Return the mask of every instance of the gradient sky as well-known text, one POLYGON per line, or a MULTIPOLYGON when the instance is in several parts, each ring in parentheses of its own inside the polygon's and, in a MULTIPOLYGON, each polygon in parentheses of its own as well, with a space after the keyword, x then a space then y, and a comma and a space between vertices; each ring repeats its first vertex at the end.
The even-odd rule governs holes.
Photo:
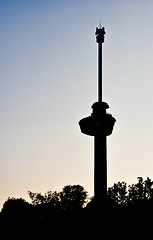
POLYGON ((105 42, 103 46, 103 93, 104 99, 110 106, 109 111, 117 120, 113 134, 108 137, 108 186, 112 186, 114 182, 123 181, 128 182, 128 184, 135 183, 138 176, 153 178, 153 43, 153 0, 147 0, 52 0, 0 0, 0 7, 0 107, 0 207, 8 197, 22 197, 29 201, 27 190, 43 193, 50 189, 61 191, 64 186, 70 184, 79 184, 85 187, 91 197, 93 193, 93 138, 85 135, 81 134, 78 124, 79 119, 91 115, 91 106, 97 99, 97 45, 95 41, 95 29, 99 24, 100 19, 106 30, 105 42))

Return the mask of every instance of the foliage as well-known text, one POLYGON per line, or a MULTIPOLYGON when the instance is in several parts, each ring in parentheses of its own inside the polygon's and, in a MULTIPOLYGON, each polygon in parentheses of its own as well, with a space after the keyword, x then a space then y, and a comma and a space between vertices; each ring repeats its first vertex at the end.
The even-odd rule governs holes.
POLYGON ((47 204, 51 204, 55 206, 56 207, 60 207, 61 210, 67 210, 68 208, 72 209, 77 208, 82 208, 86 202, 87 200, 87 193, 82 186, 78 185, 68 185, 63 188, 63 191, 62 191, 58 193, 55 190, 54 192, 50 190, 51 191, 49 191, 43 195, 40 193, 33 193, 30 191, 28 191, 29 196, 32 201, 33 206, 34 205, 47 204))
POLYGON ((51 190, 47 191, 43 196, 41 193, 34 193, 30 191, 28 191, 29 196, 32 201, 32 204, 35 205, 50 203, 53 203, 51 204, 56 205, 59 201, 59 195, 55 190, 54 192, 51 190))
POLYGON ((1 212, 5 213, 4 212, 8 214, 9 213, 20 211, 21 209, 23 210, 25 209, 26 211, 27 207, 28 209, 29 203, 25 202, 27 201, 21 198, 13 198, 15 197, 11 198, 9 197, 5 202, 3 205, 3 207, 1 211, 1 212))
POLYGON ((74 227, 79 225, 81 230, 84 223, 88 221, 89 226, 91 219, 93 219, 97 230, 96 224, 100 224, 94 219, 98 219, 100 215, 109 219, 113 225, 116 220, 116 223, 124 217, 124 221, 129 218, 135 222, 136 220, 135 216, 138 218, 144 217, 145 218, 153 214, 153 183, 149 177, 145 180, 141 177, 139 177, 137 183, 129 186, 124 182, 115 183, 112 187, 108 189, 108 196, 105 201, 102 201, 102 205, 97 207, 93 197, 86 207, 84 207, 88 199, 88 194, 82 186, 78 185, 68 185, 63 188, 61 192, 58 192, 50 190, 44 194, 27 191, 31 200, 31 203, 26 202, 23 198, 8 198, 4 204, 0 216, 0 223, 1 225, 17 227, 24 230, 31 227, 36 230, 39 229, 44 229, 52 227, 52 231, 57 226, 65 226, 65 230, 69 226, 74 227))
POLYGON ((142 177, 138 177, 138 182, 135 184, 129 185, 127 190, 127 184, 124 182, 119 182, 113 185, 113 187, 110 187, 108 190, 108 196, 112 199, 117 203, 123 205, 129 205, 133 204, 139 200, 146 200, 153 199, 153 182, 149 177, 144 181, 142 177))
POLYGON ((118 182, 118 183, 113 185, 113 187, 109 188, 108 189, 108 196, 113 200, 119 204, 124 204, 126 203, 127 195, 127 184, 124 182, 118 182))
POLYGON ((87 193, 83 187, 79 185, 69 185, 65 186, 61 192, 58 192, 50 190, 44 194, 39 193, 35 193, 28 191, 29 196, 31 200, 31 203, 26 202, 24 199, 12 198, 8 198, 4 204, 2 210, 0 214, 0 224, 4 226, 13 226, 14 229, 18 228, 22 229, 31 228, 36 231, 40 225, 40 229, 46 229, 48 225, 48 230, 52 226, 53 230, 57 226, 63 226, 64 223, 70 226, 73 222, 81 222, 80 215, 84 209, 83 207, 87 200, 87 193))
POLYGON ((82 208, 84 205, 86 203, 88 194, 87 193, 82 186, 78 185, 72 185, 74 186, 68 185, 63 188, 63 191, 59 193, 60 200, 62 204, 61 204, 64 210, 65 208, 65 210, 69 208, 73 209, 76 208, 82 208))

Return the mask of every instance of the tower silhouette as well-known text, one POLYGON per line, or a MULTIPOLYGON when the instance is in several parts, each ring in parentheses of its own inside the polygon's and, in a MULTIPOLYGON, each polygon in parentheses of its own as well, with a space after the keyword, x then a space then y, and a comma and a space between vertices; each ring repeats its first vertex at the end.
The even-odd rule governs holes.
POLYGON ((105 31, 104 27, 102 28, 100 24, 100 28, 96 28, 95 36, 96 34, 96 41, 98 44, 98 102, 95 102, 92 106, 92 112, 90 116, 84 118, 79 121, 79 125, 82 133, 90 136, 94 136, 94 197, 96 205, 96 206, 100 206, 103 200, 104 201, 105 200, 107 192, 107 136, 111 135, 113 130, 114 125, 116 120, 115 119, 112 115, 107 113, 106 110, 110 107, 107 103, 102 101, 102 43, 104 43, 104 39, 105 31))

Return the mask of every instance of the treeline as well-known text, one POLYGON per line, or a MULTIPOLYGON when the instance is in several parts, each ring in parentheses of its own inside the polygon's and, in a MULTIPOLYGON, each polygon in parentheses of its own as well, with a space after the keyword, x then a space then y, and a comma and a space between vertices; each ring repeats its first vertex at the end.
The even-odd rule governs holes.
POLYGON ((120 205, 126 206, 130 206, 135 204, 143 200, 153 200, 153 182, 148 176, 146 180, 145 179, 144 181, 142 177, 138 177, 137 180, 139 181, 135 184, 129 185, 127 188, 127 183, 123 182, 118 182, 118 183, 113 185, 113 187, 109 188, 108 189, 108 197, 112 199, 115 202, 120 205))
POLYGON ((41 228, 49 224, 54 225, 57 223, 59 224, 63 220, 68 222, 69 220, 71 221, 72 216, 81 214, 80 210, 81 211, 87 202, 88 194, 82 186, 78 185, 69 185, 65 186, 61 192, 58 192, 50 190, 43 195, 40 193, 35 193, 28 191, 29 196, 31 200, 30 204, 25 200, 21 198, 8 198, 4 204, 1 211, 0 216, 1 222, 2 222, 8 225, 16 224, 16 225, 21 227, 24 226, 31 226, 41 228))
POLYGON ((108 188, 108 192, 105 201, 102 201, 102 205, 97 207, 93 199, 95 198, 89 199, 87 191, 81 185, 71 185, 65 186, 61 192, 58 192, 50 190, 44 194, 28 191, 31 202, 29 203, 21 198, 8 198, 4 204, 0 214, 0 225, 2 229, 13 227, 13 231, 17 231, 19 229, 23 231, 33 231, 36 233, 53 230, 51 231, 62 229, 58 232, 59 236, 63 232, 68 233, 70 229, 77 232, 84 231, 86 226, 88 226, 87 232, 97 229, 98 233, 103 229, 105 230, 110 228, 114 230, 119 227, 123 230, 125 228, 130 224, 132 226, 141 225, 143 220, 143 227, 147 224, 147 228, 152 222, 146 221, 151 218, 153 213, 153 182, 149 177, 144 181, 142 177, 138 177, 138 182, 129 186, 124 182, 115 183, 111 188, 108 188))

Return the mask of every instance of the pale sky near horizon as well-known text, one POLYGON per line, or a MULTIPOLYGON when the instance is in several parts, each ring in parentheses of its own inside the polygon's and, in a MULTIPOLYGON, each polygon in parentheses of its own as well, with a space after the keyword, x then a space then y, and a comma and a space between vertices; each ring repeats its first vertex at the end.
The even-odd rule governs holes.
POLYGON ((79 184, 85 187, 91 197, 93 193, 93 138, 81 134, 78 123, 80 119, 91 114, 91 106, 97 99, 97 45, 95 39, 95 29, 99 24, 100 19, 106 31, 105 43, 103 45, 103 93, 104 99, 110 106, 109 112, 115 117, 117 121, 112 135, 108 137, 108 186, 112 186, 115 182, 124 181, 130 184, 136 182, 138 176, 153 178, 153 61, 153 0, 87 0, 72 1, 68 0, 0 0, 0 29, 1 33, 0 42, 0 110, 1 114, 0 125, 0 207, 8 197, 22 197, 29 201, 27 190, 43 193, 50 189, 61 191, 64 186, 70 184, 79 184))

